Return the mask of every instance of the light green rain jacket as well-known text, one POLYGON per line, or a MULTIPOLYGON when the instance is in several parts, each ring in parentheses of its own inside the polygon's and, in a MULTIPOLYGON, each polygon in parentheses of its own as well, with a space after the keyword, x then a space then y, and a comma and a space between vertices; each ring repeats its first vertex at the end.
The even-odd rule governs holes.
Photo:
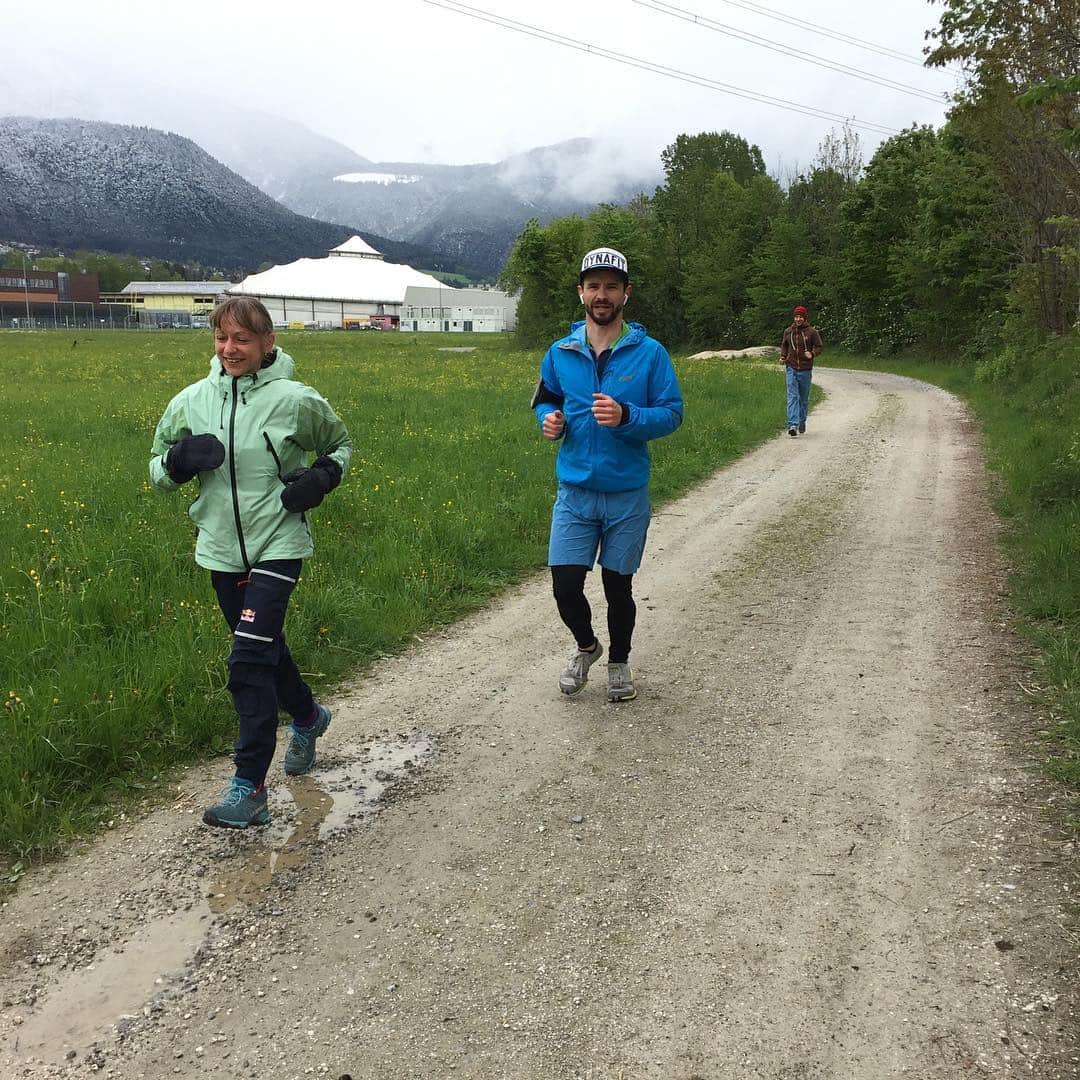
POLYGON ((219 468, 198 474, 199 493, 187 512, 197 527, 196 562, 206 569, 240 573, 266 560, 307 558, 315 551, 307 515, 288 512, 281 503, 282 477, 294 469, 310 464, 310 455, 328 455, 341 466, 343 480, 348 473, 352 444, 346 428, 326 400, 311 387, 292 380, 294 361, 277 347, 274 362, 254 373, 234 378, 225 373, 215 355, 207 377, 185 388, 171 400, 156 428, 149 468, 152 483, 159 489, 172 491, 180 487, 167 475, 165 456, 173 445, 185 436, 212 433, 223 443, 227 455, 219 468))

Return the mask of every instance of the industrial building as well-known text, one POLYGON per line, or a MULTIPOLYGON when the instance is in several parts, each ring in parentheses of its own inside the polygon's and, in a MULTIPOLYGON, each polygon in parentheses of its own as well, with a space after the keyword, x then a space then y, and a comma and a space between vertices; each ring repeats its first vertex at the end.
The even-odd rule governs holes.
POLYGON ((23 269, 0 268, 0 325, 18 328, 64 326, 89 324, 94 318, 94 304, 99 301, 98 274, 72 273, 31 269, 23 269))
POLYGON ((411 285, 439 289, 440 283, 436 278, 403 264, 386 263, 382 255, 358 236, 353 236, 320 259, 303 258, 250 276, 227 289, 228 294, 254 296, 262 301, 279 327, 302 327, 329 328, 374 326, 397 327, 407 290, 411 285))
POLYGON ((406 331, 477 332, 501 332, 515 329, 517 299, 504 292, 491 289, 458 289, 442 286, 435 288, 420 286, 411 286, 406 289, 399 329, 406 331))
POLYGON ((207 317, 228 286, 228 281, 134 281, 125 286, 119 293, 102 295, 101 302, 125 306, 141 327, 204 327, 208 325, 207 317))

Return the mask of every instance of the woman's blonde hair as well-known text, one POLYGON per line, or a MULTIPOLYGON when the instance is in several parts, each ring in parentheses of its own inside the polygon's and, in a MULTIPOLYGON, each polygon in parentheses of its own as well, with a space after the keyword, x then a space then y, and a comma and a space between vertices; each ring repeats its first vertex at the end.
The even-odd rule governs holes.
POLYGON ((273 321, 268 311, 261 301, 253 297, 237 296, 224 300, 215 307, 209 317, 210 326, 216 331, 224 320, 229 319, 254 334, 261 336, 267 336, 273 333, 273 321))

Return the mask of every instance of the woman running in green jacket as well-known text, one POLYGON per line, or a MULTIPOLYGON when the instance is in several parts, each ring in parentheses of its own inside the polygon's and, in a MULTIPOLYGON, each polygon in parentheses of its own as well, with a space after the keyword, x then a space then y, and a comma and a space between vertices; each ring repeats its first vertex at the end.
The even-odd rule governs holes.
POLYGON ((275 750, 278 709, 292 716, 291 739, 283 762, 286 774, 305 773, 314 764, 316 740, 330 725, 331 711, 314 700, 289 651, 283 630, 288 601, 300 577, 303 560, 315 551, 307 512, 318 505, 348 471, 352 444, 342 420, 314 389, 293 380, 293 360, 275 344, 272 319, 260 300, 236 296, 219 304, 210 316, 216 348, 209 375, 175 395, 157 426, 150 463, 151 482, 169 492, 197 478, 200 492, 187 511, 197 527, 196 562, 210 572, 219 605, 233 635, 228 684, 240 722, 235 751, 235 774, 220 801, 206 809, 202 818, 208 825, 240 829, 269 822, 265 779, 275 750))

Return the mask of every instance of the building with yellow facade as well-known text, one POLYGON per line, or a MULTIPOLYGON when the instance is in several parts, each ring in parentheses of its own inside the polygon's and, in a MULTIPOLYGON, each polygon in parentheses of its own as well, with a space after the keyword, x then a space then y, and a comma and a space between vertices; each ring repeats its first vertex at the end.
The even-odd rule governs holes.
POLYGON ((102 302, 127 306, 131 315, 137 317, 140 326, 176 327, 207 326, 205 319, 231 283, 224 281, 202 281, 140 282, 131 282, 119 293, 102 295, 102 302))

